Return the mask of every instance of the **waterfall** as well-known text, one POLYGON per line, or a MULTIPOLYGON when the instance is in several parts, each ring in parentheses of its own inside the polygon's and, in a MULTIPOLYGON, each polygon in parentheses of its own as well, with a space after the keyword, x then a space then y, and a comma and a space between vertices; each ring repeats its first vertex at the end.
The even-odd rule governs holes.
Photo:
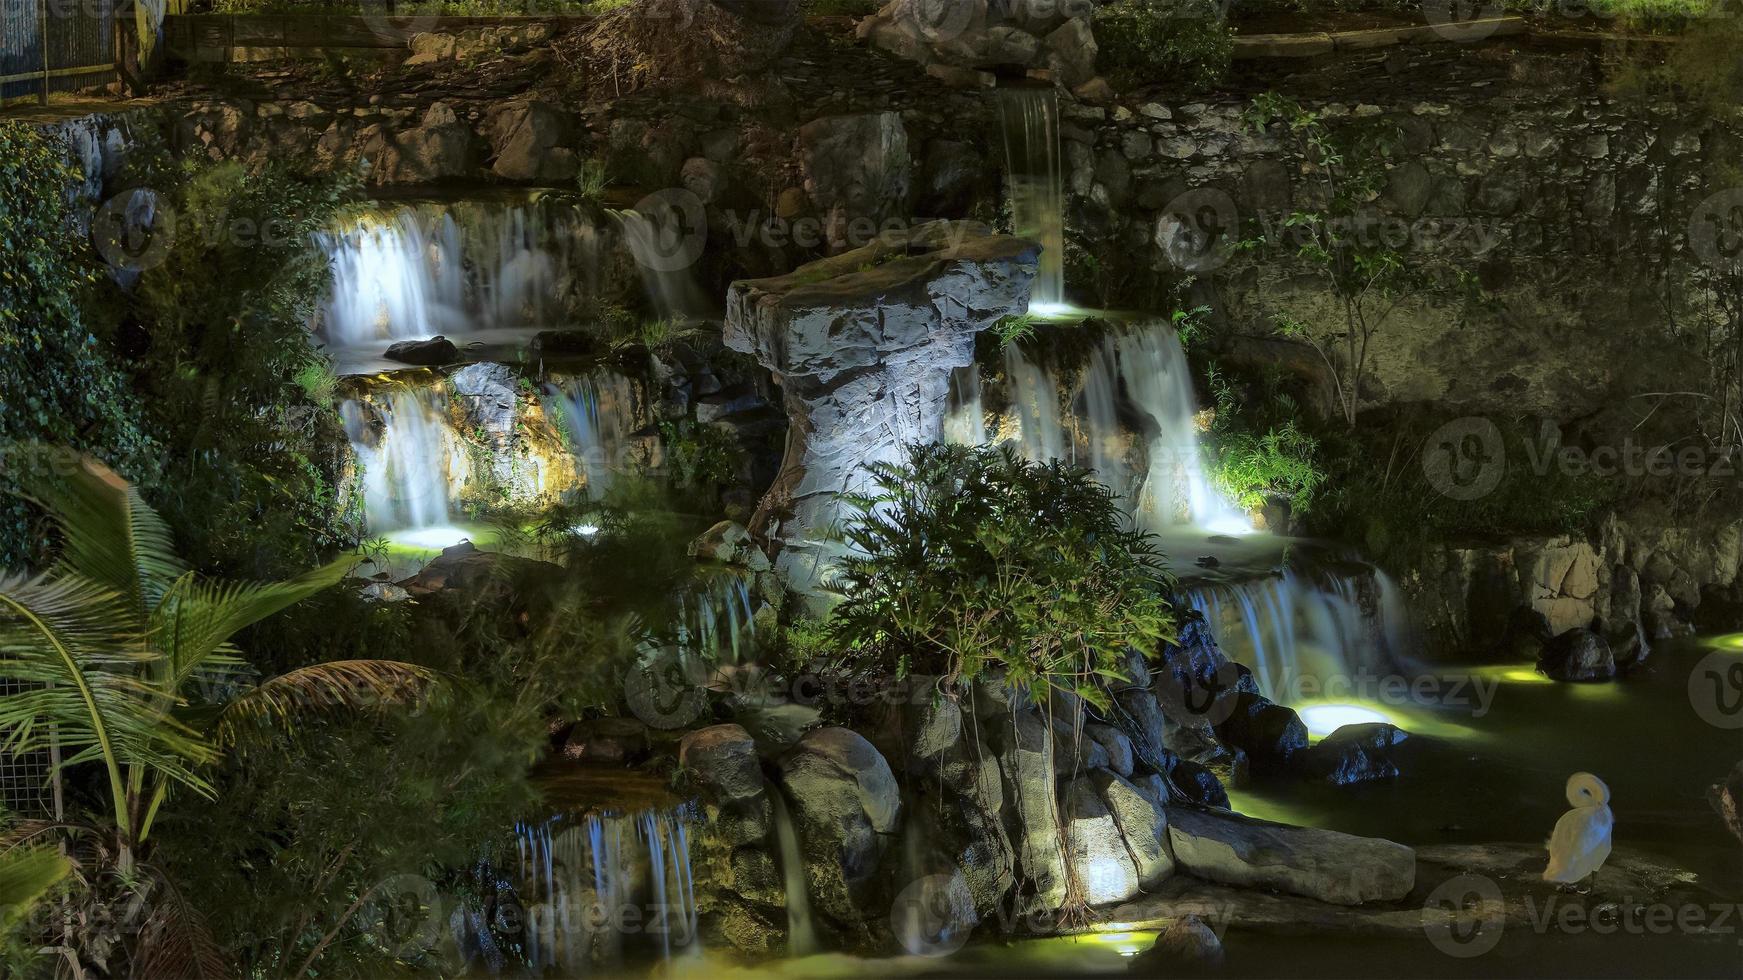
POLYGON ((683 238, 684 231, 674 214, 663 219, 633 210, 611 212, 621 226, 624 242, 640 268, 645 293, 653 309, 661 318, 688 321, 706 317, 712 310, 696 279, 693 261, 687 261, 683 238))
POLYGON ((706 576, 700 584, 677 596, 676 645, 687 654, 698 656, 708 663, 743 663, 755 633, 754 614, 750 591, 750 576, 735 569, 706 576))
POLYGON ((820 951, 821 946, 814 926, 803 859, 796 831, 783 793, 777 790, 770 794, 783 871, 788 919, 788 955, 795 957, 811 955, 820 951))
POLYGON ((971 364, 952 372, 947 412, 942 427, 941 440, 948 444, 975 446, 986 444, 988 440, 980 387, 980 373, 977 365, 971 364))
POLYGON ((681 812, 649 810, 629 815, 592 815, 516 825, 520 876, 517 884, 522 908, 521 953, 526 963, 536 971, 564 977, 616 974, 627 955, 656 956, 664 961, 680 950, 699 948, 696 890, 685 817, 681 812))
MULTIPOLYGON (((1005 389, 1016 446, 1025 457, 1040 462, 1056 459, 1088 467, 1121 498, 1143 527, 1154 532, 1187 525, 1222 533, 1248 533, 1251 523, 1215 489, 1205 471, 1195 420, 1196 404, 1186 358, 1171 327, 1157 322, 1108 337, 1093 351, 1074 385, 1026 355, 1018 344, 1009 345, 1004 356, 1005 389), (1129 429, 1135 429, 1142 453, 1131 452, 1129 429)), ((954 442, 989 441, 983 422, 979 375, 953 380, 945 437, 954 442)))
POLYGON ((1396 604, 1390 581, 1378 571, 1331 572, 1312 578, 1287 569, 1276 576, 1240 582, 1197 585, 1186 592, 1188 603, 1203 615, 1224 652, 1251 668, 1263 694, 1283 703, 1298 703, 1328 692, 1328 685, 1351 685, 1350 690, 1391 672, 1391 660, 1398 648, 1396 604))
POLYGON ((585 476, 588 495, 595 500, 602 499, 618 473, 629 467, 632 434, 639 428, 635 385, 627 376, 612 371, 600 370, 589 375, 546 386, 546 392, 556 403, 570 448, 585 476))
POLYGON ((1043 247, 1030 308, 1034 312, 1044 314, 1064 310, 1064 197, 1058 99, 1053 87, 1001 89, 999 99, 1014 233, 1040 242, 1043 247))
POLYGON ((449 523, 451 511, 451 488, 461 482, 456 477, 466 472, 468 464, 465 454, 449 443, 446 427, 446 398, 438 390, 396 388, 369 406, 357 400, 347 400, 340 407, 348 438, 362 469, 367 529, 375 534, 396 530, 440 527, 449 523), (370 411, 376 415, 380 424, 371 424, 370 411))
POLYGON ((598 290, 602 247, 590 217, 577 205, 537 200, 515 203, 414 204, 372 213, 316 237, 332 268, 332 292, 324 309, 325 337, 332 346, 348 347, 504 328, 538 327, 563 318, 573 275, 580 271, 585 289, 598 290))

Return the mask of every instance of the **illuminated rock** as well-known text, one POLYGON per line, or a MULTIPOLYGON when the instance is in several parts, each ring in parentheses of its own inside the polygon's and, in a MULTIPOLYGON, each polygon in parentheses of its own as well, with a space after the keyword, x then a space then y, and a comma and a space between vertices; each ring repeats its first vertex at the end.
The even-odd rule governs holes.
POLYGON ((1404 898, 1414 886, 1416 867, 1413 849, 1387 840, 1359 837, 1326 830, 1270 823, 1223 811, 1170 807, 1167 812, 1170 840, 1180 868, 1198 877, 1225 884, 1271 888, 1336 904, 1353 905, 1371 901, 1392 901, 1404 898))

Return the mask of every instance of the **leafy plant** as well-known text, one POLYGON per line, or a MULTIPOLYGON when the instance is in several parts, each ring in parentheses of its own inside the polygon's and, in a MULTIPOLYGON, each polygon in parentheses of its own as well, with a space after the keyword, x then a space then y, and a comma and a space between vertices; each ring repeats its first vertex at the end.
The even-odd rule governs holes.
POLYGON ((1255 392, 1245 392, 1213 366, 1207 371, 1209 388, 1217 404, 1210 434, 1210 475, 1222 491, 1241 509, 1253 512, 1275 499, 1285 500, 1294 514, 1308 514, 1327 476, 1319 459, 1319 441, 1304 428, 1295 398, 1279 390, 1276 375, 1263 377, 1255 392))
POLYGON ((1093 23, 1102 71, 1123 87, 1175 81, 1196 88, 1209 88, 1226 76, 1233 53, 1232 34, 1219 4, 1209 0, 1117 0, 1095 11, 1093 23))
POLYGON ((1113 495, 1085 470, 1024 460, 1005 447, 912 446, 903 464, 874 467, 875 493, 849 498, 854 511, 842 533, 854 552, 844 559, 836 586, 844 598, 828 620, 829 635, 841 646, 846 670, 869 675, 906 677, 910 672, 966 681, 993 671, 1043 704, 1050 690, 1068 691, 1101 708, 1109 704, 1105 683, 1121 677, 1128 649, 1152 650, 1173 634, 1173 613, 1162 592, 1168 582, 1152 537, 1130 528, 1113 495))
POLYGON ((590 158, 581 162, 580 169, 577 178, 577 191, 584 200, 596 203, 603 201, 609 182, 607 167, 603 160, 596 158, 590 158))
POLYGON ((0 121, 0 455, 0 567, 18 566, 41 558, 43 536, 26 502, 17 496, 17 474, 25 468, 24 443, 41 440, 95 454, 137 478, 150 477, 155 445, 140 420, 141 408, 106 335, 100 335, 81 305, 96 286, 97 276, 87 244, 76 237, 69 190, 80 175, 67 163, 68 149, 33 125, 0 121))
MULTIPOLYGON (((340 561, 290 581, 271 584, 214 583, 197 578, 173 551, 169 529, 132 487, 98 462, 88 459, 53 479, 31 476, 33 499, 51 516, 62 540, 61 559, 47 575, 0 575, 0 677, 20 683, 18 691, 0 696, 0 730, 7 752, 45 750, 51 737, 66 755, 65 766, 98 765, 108 786, 100 850, 122 883, 136 881, 160 807, 176 787, 208 798, 215 793, 207 772, 227 748, 259 724, 307 709, 350 708, 402 701, 421 690, 430 673, 400 662, 357 660, 315 664, 251 686, 246 666, 230 639, 237 632, 336 583, 353 563, 340 561)), ((156 915, 175 914, 175 903, 159 902, 156 915)))
MULTIPOLYGON (((1319 355, 1332 375, 1341 412, 1348 427, 1356 426, 1373 338, 1383 327, 1413 277, 1401 253, 1387 245, 1384 238, 1364 228, 1363 211, 1380 190, 1386 171, 1386 162, 1399 142, 1396 127, 1356 126, 1334 129, 1319 112, 1309 111, 1290 98, 1273 92, 1259 96, 1247 112, 1248 123, 1261 132, 1276 126, 1306 164, 1310 178, 1320 185, 1321 208, 1288 214, 1282 227, 1296 246, 1296 255, 1320 271, 1336 299, 1341 324, 1311 324, 1283 313, 1274 318, 1276 330, 1282 336, 1309 344, 1319 355)), ((1286 242, 1272 241, 1273 248, 1286 242)))
POLYGON ((743 452, 730 432, 717 426, 682 420, 677 422, 660 422, 660 428, 666 461, 668 481, 674 487, 702 489, 712 495, 737 478, 744 458, 743 452))
POLYGON ((1003 317, 994 325, 993 330, 998 339, 1001 349, 1010 347, 1014 344, 1022 344, 1035 336, 1037 318, 1032 314, 1025 313, 1003 317))

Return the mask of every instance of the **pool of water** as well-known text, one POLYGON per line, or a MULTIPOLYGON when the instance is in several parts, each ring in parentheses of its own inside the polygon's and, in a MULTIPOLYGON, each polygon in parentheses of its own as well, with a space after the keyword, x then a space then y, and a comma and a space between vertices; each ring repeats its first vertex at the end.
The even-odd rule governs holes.
POLYGON ((1567 807, 1563 785, 1574 771, 1594 772, 1611 787, 1616 844, 1637 848, 1701 873, 1704 884, 1729 894, 1743 894, 1743 853, 1707 800, 1707 791, 1743 759, 1743 730, 1719 728, 1705 720, 1714 704, 1698 705, 1690 693, 1690 674, 1743 656, 1743 651, 1718 640, 1691 640, 1658 646, 1644 672, 1606 684, 1567 684, 1550 681, 1526 666, 1492 666, 1442 671, 1434 698, 1393 703, 1355 700, 1350 704, 1375 710, 1417 735, 1402 748, 1403 775, 1395 781, 1346 787, 1296 782, 1257 783, 1230 791, 1235 808, 1252 815, 1419 845, 1502 841, 1542 843, 1567 807))

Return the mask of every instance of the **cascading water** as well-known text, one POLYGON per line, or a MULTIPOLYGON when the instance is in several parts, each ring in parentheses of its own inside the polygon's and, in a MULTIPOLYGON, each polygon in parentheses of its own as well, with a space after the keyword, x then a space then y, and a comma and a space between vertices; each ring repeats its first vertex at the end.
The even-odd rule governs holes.
POLYGON ((683 229, 676 215, 661 218, 633 210, 611 212, 619 223, 625 245, 634 257, 641 273, 645 293, 654 310, 662 318, 688 321, 706 317, 712 310, 696 279, 692 262, 687 260, 683 229))
POLYGON ((788 955, 796 957, 810 955, 819 951, 821 946, 814 926, 807 879, 797 834, 784 796, 778 791, 770 794, 784 880, 788 917, 788 955))
POLYGON ((1364 568, 1358 571, 1334 571, 1311 578, 1286 569, 1277 575, 1233 583, 1205 583, 1186 590, 1187 601, 1204 617, 1225 653, 1251 668, 1263 694, 1285 704, 1298 704, 1325 696, 1357 696, 1370 681, 1391 674, 1400 639, 1392 633, 1400 619, 1393 608, 1397 600, 1389 580, 1382 573, 1364 568))
POLYGON ((443 527, 450 522, 452 490, 467 467, 466 455, 450 447, 445 420, 446 401, 440 392, 429 389, 396 388, 369 405, 349 399, 340 406, 348 438, 363 471, 366 525, 370 533, 443 527), (379 428, 369 418, 371 411, 379 418, 379 428))
POLYGON ((562 318, 569 281, 579 273, 589 290, 597 290, 603 245, 592 218, 578 205, 540 200, 516 203, 414 204, 365 216, 318 238, 333 272, 333 291, 325 309, 325 337, 335 347, 355 347, 388 341, 507 328, 537 327, 562 318))
MULTIPOLYGON (((1220 533, 1248 533, 1251 523, 1212 486, 1204 470, 1195 418, 1196 408, 1186 359, 1172 328, 1160 322, 1107 337, 1090 357, 1075 387, 1069 388, 1055 372, 1030 359, 1017 344, 1009 345, 1004 356, 1005 390, 1018 447, 1024 456, 1035 461, 1061 460, 1089 467, 1132 508, 1141 526, 1154 532, 1177 527, 1197 527, 1220 533), (1129 437, 1121 419, 1133 421, 1143 448, 1141 455, 1128 452, 1129 437)), ((983 421, 979 375, 971 367, 954 378, 945 434, 948 442, 989 442, 983 421)))
POLYGON ((588 815, 578 819, 560 817, 541 823, 516 826, 520 876, 517 887, 522 907, 520 949, 525 962, 537 973, 568 977, 615 972, 627 958, 638 956, 669 960, 675 952, 699 947, 696 893, 686 822, 682 812, 651 810, 632 815, 588 815))
POLYGON ((639 428, 635 385, 629 378, 619 373, 601 370, 588 375, 547 386, 546 392, 557 404, 570 448, 585 475, 588 494, 594 500, 600 500, 609 489, 615 476, 628 468, 632 434, 639 428))
POLYGON ((1045 315, 1065 309, 1064 284, 1064 193, 1058 99, 1053 87, 1023 87, 1000 90, 999 101, 1011 203, 1013 232, 1040 242, 1043 248, 1029 310, 1045 315))

